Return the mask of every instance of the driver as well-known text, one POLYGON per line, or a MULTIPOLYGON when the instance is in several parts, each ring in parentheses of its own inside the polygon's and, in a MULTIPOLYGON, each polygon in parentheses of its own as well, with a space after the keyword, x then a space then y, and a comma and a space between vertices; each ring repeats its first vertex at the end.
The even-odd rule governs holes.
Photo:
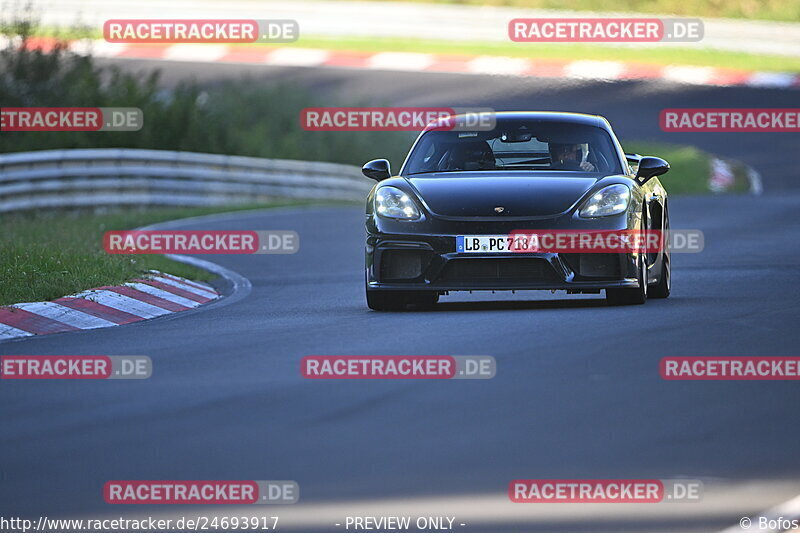
POLYGON ((588 149, 584 154, 583 145, 579 144, 549 143, 549 149, 551 161, 551 169, 568 170, 592 172, 596 170, 595 165, 585 160, 588 155, 588 149))

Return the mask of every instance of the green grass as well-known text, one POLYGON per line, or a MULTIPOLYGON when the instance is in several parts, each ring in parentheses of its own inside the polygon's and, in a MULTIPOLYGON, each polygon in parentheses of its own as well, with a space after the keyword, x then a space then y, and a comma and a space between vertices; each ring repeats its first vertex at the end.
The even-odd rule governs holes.
MULTIPOLYGON (((708 194, 711 161, 712 155, 694 147, 650 142, 622 142, 625 152, 661 157, 669 162, 671 169, 667 174, 659 178, 669 194, 708 194)), ((732 166, 736 180, 730 192, 747 192, 749 185, 746 175, 746 168, 741 163, 728 161, 732 166)))
POLYGON ((411 0, 421 2, 433 2, 453 4, 492 5, 535 8, 601 12, 629 12, 666 14, 693 17, 711 17, 761 19, 783 21, 800 21, 800 0, 696 0, 689 2, 682 0, 411 0))
POLYGON ((339 37, 335 38, 303 36, 299 41, 281 46, 290 46, 336 50, 383 52, 388 51, 468 55, 487 55, 517 57, 532 59, 559 59, 568 60, 579 59, 620 61, 659 65, 681 65, 704 66, 746 70, 800 72, 800 58, 724 51, 698 48, 660 47, 644 48, 601 46, 590 44, 569 44, 519 43, 509 42, 487 43, 469 42, 465 43, 437 40, 359 37, 339 37))
POLYGON ((126 230, 169 220, 235 210, 286 205, 299 205, 305 202, 276 203, 255 205, 199 208, 124 209, 105 213, 56 211, 0 215, 0 305, 36 301, 47 301, 95 287, 120 284, 140 276, 151 268, 194 280, 211 281, 215 276, 201 269, 170 260, 160 255, 109 255, 102 249, 102 237, 105 231, 126 230))

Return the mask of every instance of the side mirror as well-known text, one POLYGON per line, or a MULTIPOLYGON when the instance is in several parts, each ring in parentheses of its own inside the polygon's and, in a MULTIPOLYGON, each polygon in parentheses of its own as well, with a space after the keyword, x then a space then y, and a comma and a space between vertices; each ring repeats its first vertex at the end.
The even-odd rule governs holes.
POLYGON ((362 168, 362 173, 367 177, 379 181, 389 178, 391 175, 390 164, 388 160, 384 159, 376 159, 366 163, 362 168))
POLYGON ((669 171, 670 167, 669 163, 661 158, 653 157, 642 157, 639 162, 636 177, 637 181, 643 184, 653 177, 664 174, 669 171))

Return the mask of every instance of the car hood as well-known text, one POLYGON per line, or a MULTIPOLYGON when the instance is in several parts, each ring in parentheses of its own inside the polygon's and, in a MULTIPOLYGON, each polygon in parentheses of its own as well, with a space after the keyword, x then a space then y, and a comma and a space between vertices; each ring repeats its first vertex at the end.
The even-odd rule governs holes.
POLYGON ((601 177, 574 172, 538 172, 534 174, 515 171, 512 175, 507 172, 448 172, 406 177, 428 207, 436 215, 459 217, 503 216, 510 217, 529 217, 552 216, 566 211, 588 191, 601 177), (495 208, 503 207, 502 213, 497 213, 495 208))

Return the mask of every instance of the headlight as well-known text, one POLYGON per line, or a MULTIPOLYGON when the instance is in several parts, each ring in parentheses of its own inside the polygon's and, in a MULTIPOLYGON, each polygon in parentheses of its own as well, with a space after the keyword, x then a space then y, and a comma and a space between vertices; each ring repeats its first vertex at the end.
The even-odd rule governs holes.
POLYGON ((413 220, 420 218, 420 211, 409 195, 399 189, 389 186, 385 186, 378 189, 375 194, 375 212, 379 215, 387 218, 413 220))
POLYGON ((631 194, 629 189, 626 185, 620 184, 614 184, 606 187, 597 192, 585 202, 584 206, 580 209, 579 216, 588 218, 609 216, 620 214, 626 210, 629 204, 631 194))

